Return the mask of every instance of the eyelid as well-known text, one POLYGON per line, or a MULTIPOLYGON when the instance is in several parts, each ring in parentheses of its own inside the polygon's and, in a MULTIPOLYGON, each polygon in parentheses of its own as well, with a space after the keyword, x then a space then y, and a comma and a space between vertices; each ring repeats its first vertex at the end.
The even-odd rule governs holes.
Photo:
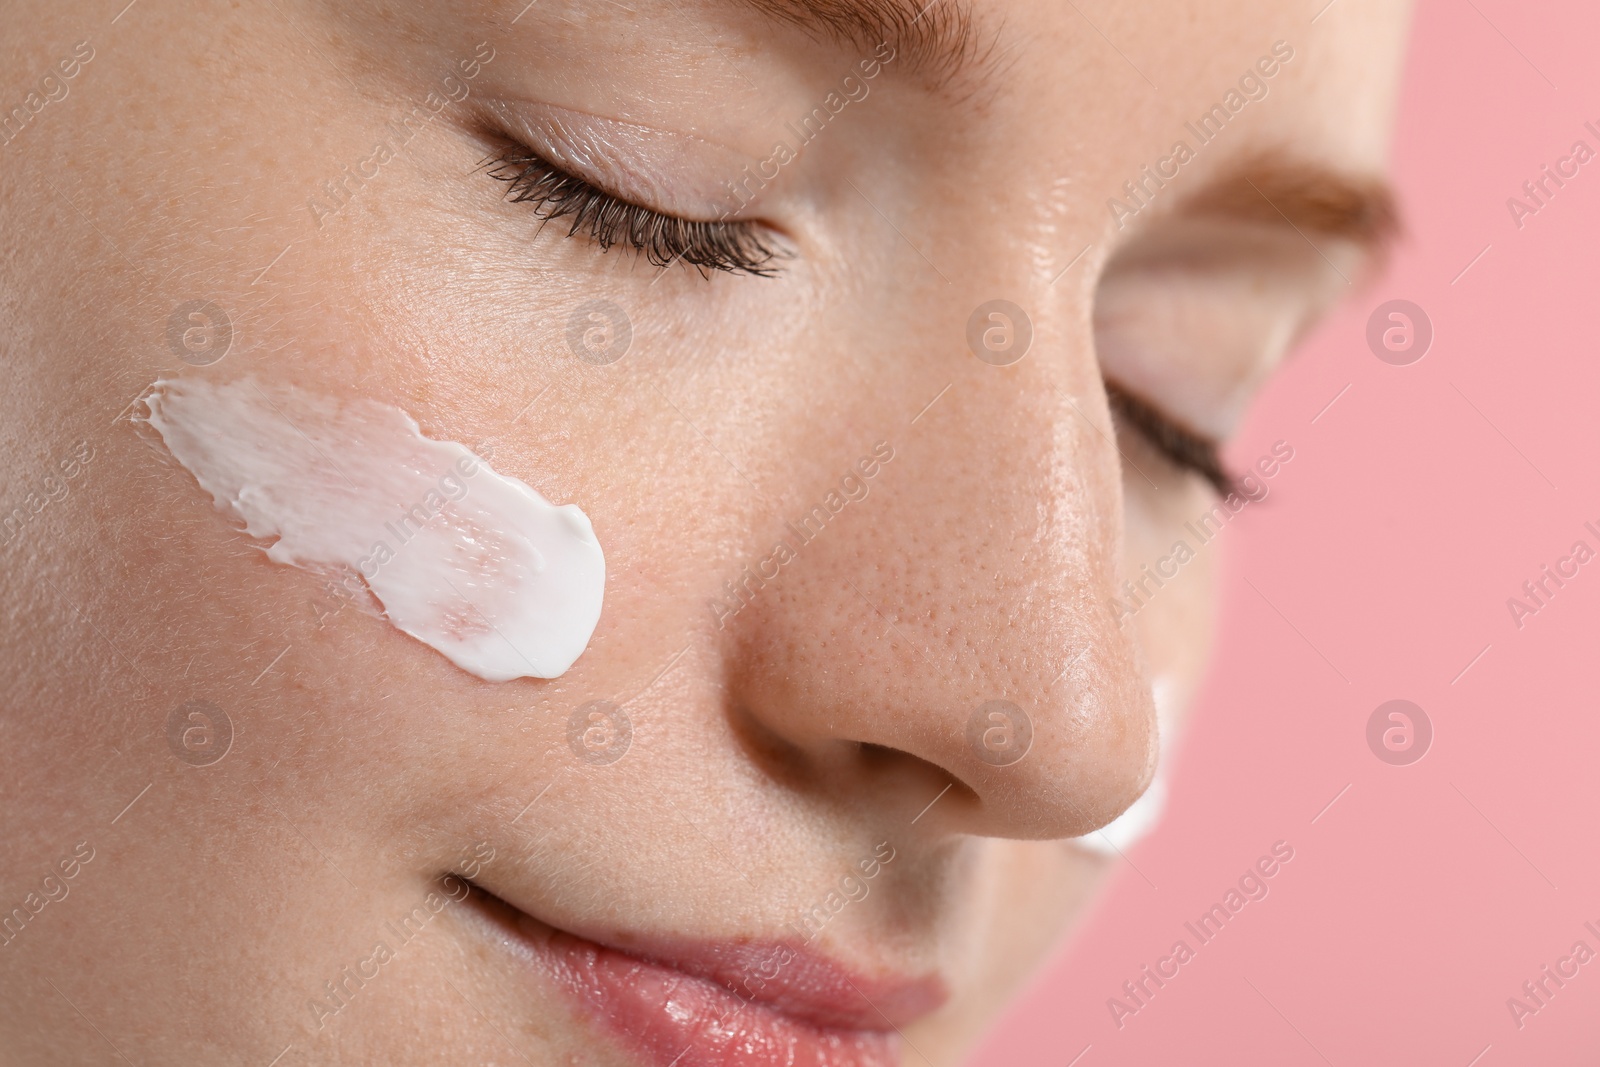
POLYGON ((1150 403, 1111 380, 1106 380, 1105 387, 1114 423, 1119 429, 1124 425, 1131 426, 1177 468, 1200 475, 1220 496, 1227 496, 1236 490, 1236 479, 1221 463, 1219 443, 1186 427, 1150 403))
POLYGON ((481 164, 492 177, 507 184, 507 196, 513 203, 528 203, 542 226, 557 219, 570 218, 569 239, 581 233, 605 252, 620 242, 663 270, 680 261, 708 278, 712 270, 770 278, 779 272, 773 261, 786 257, 785 252, 772 246, 754 222, 742 220, 688 220, 628 201, 558 167, 533 150, 504 135, 492 135, 503 147, 481 164))
POLYGON ((735 216, 742 203, 728 192, 729 181, 759 161, 724 144, 693 134, 677 132, 542 103, 513 103, 503 100, 486 100, 480 104, 489 125, 555 167, 626 202, 690 221, 715 221, 735 216))

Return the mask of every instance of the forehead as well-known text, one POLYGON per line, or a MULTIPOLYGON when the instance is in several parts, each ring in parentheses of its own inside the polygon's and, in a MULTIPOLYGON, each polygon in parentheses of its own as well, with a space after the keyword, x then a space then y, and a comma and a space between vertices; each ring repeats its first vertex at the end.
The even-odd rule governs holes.
POLYGON ((774 22, 795 26, 841 47, 868 50, 886 41, 899 49, 899 70, 954 79, 966 75, 977 79, 1016 71, 1016 62, 1042 64, 1087 75, 1104 96, 1115 96, 1126 105, 1130 88, 1148 105, 1178 104, 1187 91, 1229 80, 1230 69, 1281 40, 1312 69, 1312 81, 1341 86, 1338 93, 1358 120, 1384 117, 1370 112, 1386 106, 1388 84, 1410 5, 1396 0, 1336 0, 1310 13, 1299 0, 1207 0, 1196 2, 1111 3, 1106 0, 703 0, 697 8, 751 11, 774 22))
MULTIPOLYGON (((695 0, 691 7, 709 20, 742 15, 796 29, 847 57, 891 45, 897 51, 891 78, 917 81, 930 90, 935 110, 974 109, 1014 139, 1020 126, 1029 135, 1013 149, 1016 165, 1031 159, 1113 190, 1184 141, 1197 157, 1185 176, 1198 191, 1213 177, 1240 169, 1255 157, 1286 155, 1296 166, 1319 166, 1360 180, 1383 172, 1394 89, 1409 7, 1403 0, 1341 0, 1311 12, 1298 0, 1215 0, 1120 2, 1105 0, 695 0)), ((690 0, 666 0, 678 14, 690 0)))
POLYGON ((1103 0, 966 0, 975 21, 1003 40, 1010 34, 1005 74, 1051 112, 1037 117, 1041 131, 1083 137, 1104 149, 1105 175, 1124 174, 1167 154, 1177 141, 1185 141, 1197 152, 1192 177, 1232 169, 1242 159, 1285 148, 1304 161, 1329 165, 1348 174, 1378 174, 1384 169, 1399 54, 1404 47, 1408 4, 1383 0, 1340 0, 1318 16, 1304 4, 1282 0, 1206 0, 1202 3, 1110 3, 1103 0))

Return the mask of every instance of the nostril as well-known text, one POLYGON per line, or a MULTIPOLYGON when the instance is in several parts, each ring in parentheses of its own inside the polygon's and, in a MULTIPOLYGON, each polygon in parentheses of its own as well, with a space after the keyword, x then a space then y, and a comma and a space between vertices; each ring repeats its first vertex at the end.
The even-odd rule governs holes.
POLYGON ((868 741, 854 742, 856 773, 868 784, 865 789, 883 799, 886 812, 901 812, 912 826, 933 806, 928 801, 937 797, 942 807, 959 806, 973 808, 981 804, 979 791, 968 781, 954 773, 952 768, 892 745, 868 741))

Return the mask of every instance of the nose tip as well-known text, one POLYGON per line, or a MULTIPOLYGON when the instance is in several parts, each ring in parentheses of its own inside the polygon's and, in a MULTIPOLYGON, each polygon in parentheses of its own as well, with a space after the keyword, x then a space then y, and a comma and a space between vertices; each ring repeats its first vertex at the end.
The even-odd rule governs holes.
POLYGON ((959 778, 973 794, 972 803, 963 810, 955 806, 945 814, 964 831, 991 836, 1050 839, 1080 836, 1107 824, 1129 807, 1143 792, 1153 776, 1159 747, 1153 701, 1136 673, 1127 673, 1087 650, 1060 677, 1012 696, 992 698, 976 705, 967 717, 959 751, 952 746, 934 758, 947 772, 959 778))
MULTIPOLYGON (((1154 703, 1127 645, 1092 645, 1052 670, 1047 657, 1034 655, 1015 668, 1001 658, 966 671, 942 665, 907 641, 873 642, 884 620, 863 605, 853 618, 832 620, 805 637, 790 636, 749 661, 737 687, 738 703, 791 745, 811 751, 828 770, 827 789, 881 799, 883 780, 905 785, 905 775, 881 775, 885 751, 946 780, 938 805, 919 818, 924 830, 1026 839, 1055 839, 1080 836, 1111 822, 1141 795, 1154 773, 1158 743, 1154 703), (869 746, 878 756, 871 761, 828 760, 840 740, 852 751, 869 746)), ((785 625, 779 617, 752 622, 763 629, 785 625)), ((931 776, 920 788, 942 788, 931 776)))

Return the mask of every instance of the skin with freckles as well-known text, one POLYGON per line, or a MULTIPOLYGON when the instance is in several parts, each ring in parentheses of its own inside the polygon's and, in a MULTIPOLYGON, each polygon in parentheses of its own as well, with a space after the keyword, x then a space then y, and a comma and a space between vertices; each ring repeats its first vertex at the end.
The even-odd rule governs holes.
POLYGON ((1205 668, 1212 548, 1130 610, 1128 586, 1218 500, 1212 486, 1110 412, 1110 381, 1195 438, 1225 440, 1291 343, 1361 281, 1388 227, 1381 177, 1406 18, 1400 4, 1345 0, 1322 17, 1286 0, 1069 6, 1045 0, 948 0, 925 24, 956 47, 946 64, 904 24, 873 42, 839 28, 843 0, 798 13, 776 0, 345 2, 71 4, 5 0, 0 139, 0 341, 11 376, 1 418, 5 833, 0 834, 0 1042, 18 1063, 484 1063, 655 1064, 528 956, 567 935, 695 972, 669 945, 801 944, 872 989, 942 990, 902 1022, 904 1061, 954 1065, 1092 897, 1112 862, 1073 843, 1127 809, 1156 771, 1155 681, 1174 729, 1205 668), (604 608, 589 647, 560 678, 486 682, 329 590, 327 578, 274 563, 132 419, 129 405, 159 379, 254 380, 400 408, 433 440, 491 444, 495 470, 587 515, 606 556, 604 608), (760 275, 727 269, 669 225, 664 268, 627 236, 540 216, 572 181, 772 257, 760 275), (973 718, 991 700, 1019 708, 1032 741, 1015 760, 1018 723, 973 718), (1182 139, 1191 152, 1160 184, 1142 177, 1182 139), (1188 128, 1218 104, 1227 125, 1204 142, 1188 128))

